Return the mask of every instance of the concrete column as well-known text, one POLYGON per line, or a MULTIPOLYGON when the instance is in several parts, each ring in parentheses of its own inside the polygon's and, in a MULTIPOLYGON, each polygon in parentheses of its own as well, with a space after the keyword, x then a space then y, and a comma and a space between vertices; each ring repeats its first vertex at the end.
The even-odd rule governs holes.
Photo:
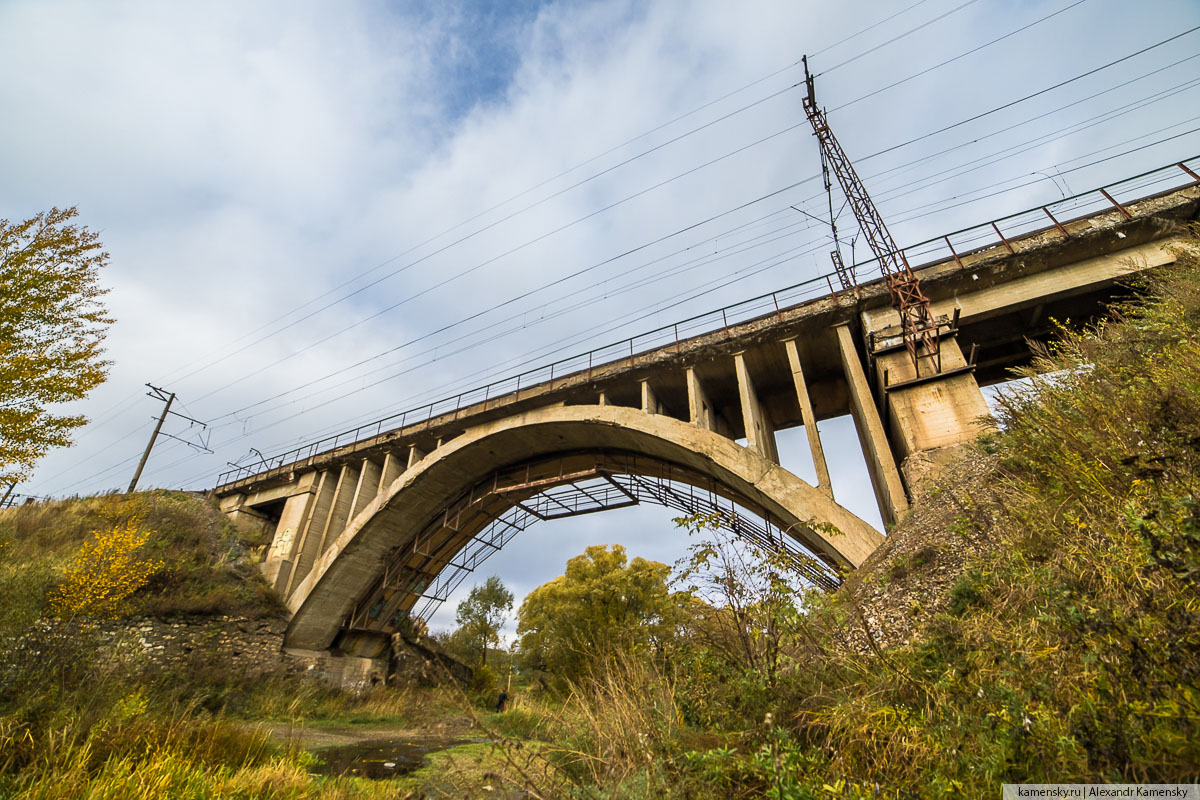
POLYGON ((605 392, 600 392, 598 398, 598 404, 602 406, 611 405, 610 400, 605 392))
POLYGON ((406 469, 407 463, 407 458, 402 459, 395 453, 390 451, 385 455, 379 487, 379 492, 385 491, 399 476, 406 469))
POLYGON ((407 461, 407 469, 411 469, 414 465, 424 458, 427 453, 419 448, 415 444, 410 446, 407 461))
POLYGON ((651 414, 662 414, 661 406, 653 389, 648 380, 642 380, 641 385, 642 411, 651 414))
POLYGON ((361 471, 361 466, 352 464, 346 464, 342 466, 333 499, 330 513, 324 530, 322 534, 317 556, 324 552, 327 546, 331 543, 342 533, 350 516, 350 512, 361 471))
POLYGON ((908 500, 880 416, 876 407, 848 324, 836 325, 839 349, 851 400, 851 409, 883 521, 889 526, 895 524, 901 514, 908 509, 908 500))
POLYGON ((803 421, 816 473, 819 488, 832 499, 833 495, 830 478, 816 422, 795 339, 789 339, 784 342, 803 421))
POLYGON ((889 428, 906 481, 911 489, 927 483, 954 454, 961 445, 971 442, 993 424, 987 404, 955 338, 947 335, 940 342, 941 373, 933 375, 933 359, 922 358, 919 376, 907 350, 902 346, 880 353, 875 360, 876 378, 886 397, 889 428))
POLYGON ((282 591, 288 580, 294 563, 300 540, 300 532, 309 513, 315 496, 318 473, 314 471, 300 475, 296 485, 296 493, 286 499, 272 542, 265 559, 260 568, 267 581, 278 591, 282 591))
POLYGON ((711 431, 717 431, 716 416, 713 405, 698 376, 693 368, 689 367, 686 371, 686 379, 689 403, 689 419, 693 425, 711 431))
POLYGON ((299 584, 311 568, 318 554, 321 536, 329 516, 336 487, 336 474, 329 470, 320 473, 314 498, 302 527, 291 572, 284 583, 283 596, 288 597, 295 586, 299 584))
POLYGON ((762 407, 746 366, 743 353, 736 353, 734 357, 742 412, 748 447, 778 465, 779 460, 773 428, 762 407))
POLYGON ((382 465, 370 459, 364 459, 361 466, 357 486, 353 498, 348 519, 352 519, 375 498, 378 493, 382 474, 382 465))

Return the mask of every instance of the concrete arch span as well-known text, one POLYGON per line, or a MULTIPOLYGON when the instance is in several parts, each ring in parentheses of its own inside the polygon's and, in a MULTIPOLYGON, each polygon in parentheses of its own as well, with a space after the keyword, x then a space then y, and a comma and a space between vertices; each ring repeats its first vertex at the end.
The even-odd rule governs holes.
MULTIPOLYGON (((680 475, 701 476, 723 488, 726 496, 752 508, 761 508, 828 564, 849 569, 860 565, 883 539, 878 531, 819 491, 782 467, 723 436, 670 417, 619 406, 558 406, 535 410, 472 428, 433 451, 400 475, 350 521, 343 532, 329 544, 287 600, 292 616, 286 639, 288 646, 322 651, 330 647, 367 592, 394 577, 384 573, 406 547, 412 551, 437 518, 450 523, 449 513, 470 489, 501 470, 523 464, 546 464, 552 457, 575 458, 585 454, 619 453, 677 467, 680 475)), ((541 491, 527 484, 496 503, 510 505, 541 491)), ((465 538, 473 531, 470 524, 459 529, 465 538)), ((495 516, 497 505, 483 516, 495 516)))
POLYGON ((360 599, 346 624, 350 630, 393 630, 414 614, 426 620, 461 581, 521 532, 540 522, 647 503, 667 507, 685 515, 708 514, 715 525, 756 545, 789 555, 795 571, 813 584, 826 589, 837 588, 844 562, 822 551, 822 544, 801 527, 785 525, 764 508, 699 471, 638 453, 604 450, 551 454, 494 472, 462 493, 411 542, 398 550, 384 566, 384 575, 360 599))

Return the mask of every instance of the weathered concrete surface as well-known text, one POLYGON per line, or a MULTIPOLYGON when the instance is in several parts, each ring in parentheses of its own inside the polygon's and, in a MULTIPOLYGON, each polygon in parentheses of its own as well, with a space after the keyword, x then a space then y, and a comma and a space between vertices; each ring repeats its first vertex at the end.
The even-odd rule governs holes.
POLYGON ((808 546, 849 567, 861 563, 883 539, 877 531, 823 493, 767 459, 719 435, 669 417, 616 406, 574 406, 533 411, 473 428, 426 456, 379 494, 323 552, 309 574, 287 600, 293 615, 287 634, 290 646, 319 650, 329 647, 362 591, 379 578, 388 552, 413 540, 426 524, 466 488, 499 468, 551 453, 596 450, 630 451, 674 463, 707 475, 738 496, 767 510, 808 546), (841 534, 828 534, 825 524, 836 527, 841 534))
POLYGON ((921 359, 922 374, 928 377, 922 381, 908 351, 901 347, 878 356, 874 361, 879 394, 885 397, 890 437, 895 458, 901 462, 909 491, 914 491, 917 483, 934 475, 943 458, 931 454, 971 442, 994 425, 987 404, 955 338, 948 335, 942 339, 940 348, 941 370, 940 376, 929 376, 932 369, 929 359, 921 359))
MULTIPOLYGON (((951 316, 958 308, 961 324, 967 324, 987 319, 1002 312, 1007 313, 1083 293, 1141 271, 1167 265, 1176 261, 1170 249, 1177 240, 1173 237, 1119 249, 1060 266, 1052 270, 1035 272, 1022 269, 1025 265, 1018 261, 1007 270, 1007 280, 983 286, 963 285, 955 288, 949 296, 930 300, 933 316, 951 316)), ((878 330, 897 325, 900 321, 897 312, 889 307, 863 310, 862 321, 865 329, 878 330)), ((922 288, 936 286, 940 276, 944 281, 951 276, 922 275, 922 288)), ((980 275, 964 269, 968 275, 975 275, 973 283, 978 283, 980 275)), ((961 271, 953 275, 961 280, 961 271)))
POLYGON ((851 398, 851 410, 882 517, 886 525, 893 525, 908 507, 907 497, 877 408, 875 404, 848 325, 841 325, 836 328, 841 357, 851 398))

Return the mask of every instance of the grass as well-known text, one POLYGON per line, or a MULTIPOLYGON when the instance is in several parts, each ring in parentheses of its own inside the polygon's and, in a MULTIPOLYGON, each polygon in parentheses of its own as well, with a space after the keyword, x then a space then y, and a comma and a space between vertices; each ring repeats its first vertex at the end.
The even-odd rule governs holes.
POLYGON ((449 713, 436 693, 388 690, 352 695, 318 683, 277 675, 248 680, 215 666, 152 672, 134 651, 122 652, 85 618, 49 623, 49 601, 82 547, 95 533, 131 523, 153 535, 142 549, 148 559, 164 563, 148 583, 124 602, 124 616, 232 615, 263 618, 279 615, 282 605, 258 575, 255 554, 266 542, 263 536, 234 528, 209 500, 180 492, 150 491, 128 496, 101 496, 20 507, 0 513, 0 713, 0 797, 26 798, 365 797, 395 796, 390 788, 363 779, 318 777, 307 773, 312 757, 296 747, 274 742, 258 723, 421 726, 449 713))

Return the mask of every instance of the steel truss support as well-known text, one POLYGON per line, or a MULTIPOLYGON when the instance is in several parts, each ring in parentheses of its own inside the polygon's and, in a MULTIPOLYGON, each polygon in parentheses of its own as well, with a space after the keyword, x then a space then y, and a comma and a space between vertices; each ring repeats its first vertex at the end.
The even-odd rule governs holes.
POLYGON ((780 528, 765 510, 745 507, 721 492, 719 485, 672 465, 624 453, 594 453, 586 469, 578 469, 579 456, 572 457, 572 469, 568 470, 563 462, 525 466, 493 474, 465 492, 442 512, 409 544, 392 552, 381 579, 365 594, 348 621, 348 628, 377 630, 395 627, 404 615, 428 619, 470 573, 517 534, 537 522, 651 502, 691 515, 710 515, 720 527, 761 548, 785 554, 807 581, 823 588, 835 588, 840 581, 837 573, 780 528))

